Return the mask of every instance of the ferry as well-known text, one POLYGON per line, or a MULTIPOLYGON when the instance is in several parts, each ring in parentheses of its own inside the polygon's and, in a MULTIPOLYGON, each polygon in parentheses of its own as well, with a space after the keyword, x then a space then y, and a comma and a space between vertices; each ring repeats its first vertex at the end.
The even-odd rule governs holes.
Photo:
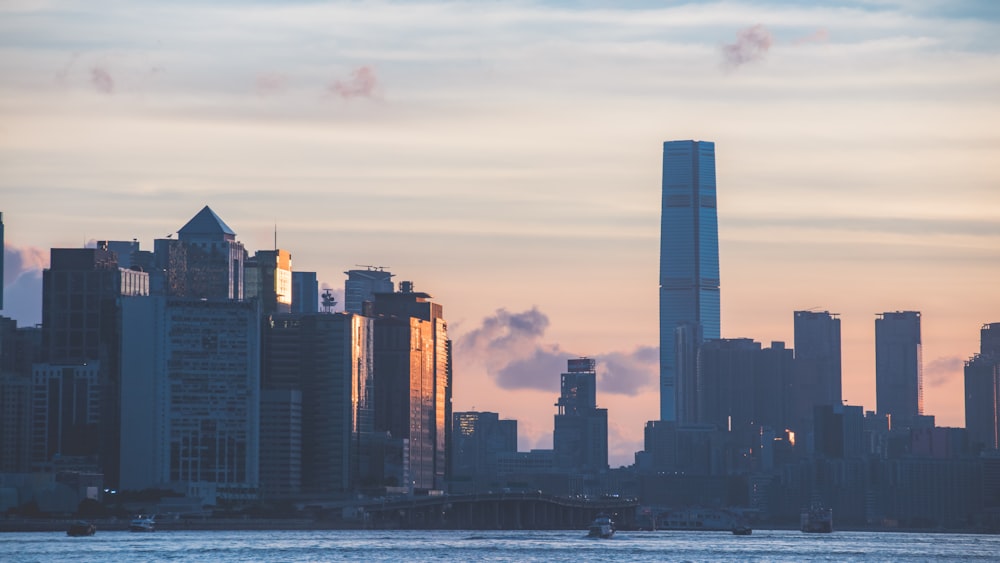
POLYGON ((609 539, 613 537, 615 532, 614 524, 610 517, 603 515, 599 515, 590 525, 588 529, 588 537, 591 537, 603 539, 609 539))
POLYGON ((155 522, 153 517, 140 514, 130 521, 129 530, 135 532, 151 532, 155 531, 155 522))

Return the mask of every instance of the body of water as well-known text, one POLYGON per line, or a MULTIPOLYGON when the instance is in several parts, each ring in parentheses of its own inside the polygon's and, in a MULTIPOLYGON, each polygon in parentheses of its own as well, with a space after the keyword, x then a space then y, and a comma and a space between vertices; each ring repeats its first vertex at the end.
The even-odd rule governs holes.
POLYGON ((404 561, 499 561, 574 562, 603 561, 621 563, 640 561, 837 561, 997 561, 1000 557, 1000 535, 838 532, 831 534, 806 534, 796 531, 755 530, 751 536, 735 536, 727 532, 620 532, 610 540, 586 539, 584 531, 280 531, 162 531, 150 533, 99 532, 95 536, 75 538, 57 532, 0 533, 0 562, 9 563, 81 561, 107 562, 182 561, 308 562, 341 561, 389 562, 404 561))

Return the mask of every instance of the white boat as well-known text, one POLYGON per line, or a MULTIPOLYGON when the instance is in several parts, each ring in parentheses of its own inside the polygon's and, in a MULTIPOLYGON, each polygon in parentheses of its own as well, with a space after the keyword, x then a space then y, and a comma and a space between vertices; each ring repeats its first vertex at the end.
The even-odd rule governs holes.
POLYGON ((139 514, 130 521, 129 530, 135 532, 151 532, 155 531, 155 522, 153 517, 139 514))
POLYGON ((613 537, 615 530, 614 524, 610 517, 604 515, 600 515, 593 520, 588 529, 588 537, 592 537, 606 539, 613 537))

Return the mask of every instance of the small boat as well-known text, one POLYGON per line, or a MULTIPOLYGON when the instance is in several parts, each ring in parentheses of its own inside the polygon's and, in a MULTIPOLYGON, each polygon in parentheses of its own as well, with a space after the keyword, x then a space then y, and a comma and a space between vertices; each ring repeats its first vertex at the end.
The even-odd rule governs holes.
POLYGON ((67 531, 68 536, 76 537, 91 536, 96 533, 96 526, 92 523, 84 521, 74 521, 69 527, 67 531))
POLYGON ((803 510, 800 517, 800 528, 802 532, 811 533, 829 533, 833 532, 833 509, 816 506, 813 507, 803 510))
POLYGON ((747 525, 736 525, 732 530, 733 535, 752 535, 752 528, 747 525))
POLYGON ((610 517, 604 515, 600 515, 589 525, 588 532, 588 537, 607 539, 612 538, 615 532, 614 524, 610 517))
POLYGON ((132 519, 129 525, 129 530, 135 532, 151 532, 155 531, 155 522, 152 516, 139 515, 132 519))

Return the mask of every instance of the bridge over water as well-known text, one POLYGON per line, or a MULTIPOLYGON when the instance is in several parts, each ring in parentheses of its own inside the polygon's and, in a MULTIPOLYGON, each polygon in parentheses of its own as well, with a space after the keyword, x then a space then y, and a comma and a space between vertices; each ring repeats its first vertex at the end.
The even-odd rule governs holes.
POLYGON ((361 517, 366 526, 378 528, 505 530, 536 529, 585 529, 598 514, 611 515, 618 528, 626 529, 634 527, 638 501, 634 499, 592 499, 559 497, 540 493, 492 493, 486 494, 410 497, 363 504, 357 508, 364 511, 361 517))

